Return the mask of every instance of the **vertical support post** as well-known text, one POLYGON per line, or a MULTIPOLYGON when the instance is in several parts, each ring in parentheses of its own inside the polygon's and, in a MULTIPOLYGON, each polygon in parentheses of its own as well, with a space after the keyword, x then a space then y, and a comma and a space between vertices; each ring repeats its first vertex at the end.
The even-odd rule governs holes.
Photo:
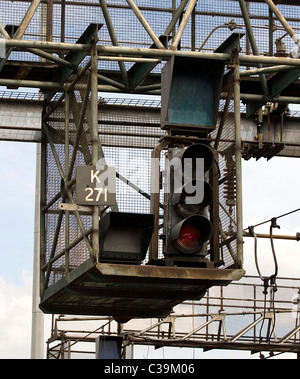
POLYGON ((234 111, 235 133, 235 149, 236 171, 236 197, 237 219, 237 264, 238 268, 243 268, 243 225, 242 200, 242 160, 241 151, 242 147, 241 126, 241 118, 240 114, 241 112, 240 105, 241 101, 240 92, 240 81, 239 58, 239 54, 237 50, 236 50, 233 57, 234 61, 234 111))
POLYGON ((273 17, 273 13, 271 9, 269 9, 269 56, 273 56, 274 53, 273 48, 273 43, 274 43, 273 39, 274 27, 273 23, 274 19, 273 17))
POLYGON ((61 0, 61 42, 65 42, 65 20, 66 12, 65 5, 65 0, 61 0))
MULTIPOLYGON (((91 131, 92 149, 92 165, 95 166, 97 165, 99 158, 99 153, 98 122, 98 64, 96 44, 97 42, 97 35, 96 33, 92 42, 91 59, 91 123, 90 127, 91 131)), ((92 235, 93 259, 98 262, 99 256, 99 206, 93 206, 92 217, 92 226, 93 230, 92 235)))
POLYGON ((215 162, 218 164, 214 164, 210 174, 210 182, 213 188, 213 199, 212 203, 210 207, 210 220, 213 226, 213 230, 214 232, 210 241, 210 260, 216 264, 220 263, 221 259, 220 260, 219 235, 220 232, 219 227, 219 182, 218 159, 218 154, 215 150, 214 155, 215 162))
POLYGON ((160 186, 160 156, 161 152, 167 145, 167 141, 163 141, 152 151, 151 158, 151 188, 150 209, 150 213, 154 214, 155 217, 154 222, 154 228, 150 246, 149 251, 149 262, 153 259, 158 259, 158 247, 159 215, 159 208, 160 186))
POLYGON ((47 11, 48 5, 43 3, 41 5, 41 14, 40 19, 41 25, 40 29, 41 39, 46 41, 47 39, 47 19, 48 21, 47 11))
POLYGON ((35 214, 34 237, 34 250, 33 273, 33 280, 32 303, 32 321, 31 344, 31 359, 44 359, 44 343, 43 339, 44 335, 44 315, 39 308, 40 298, 40 250, 40 202, 41 186, 40 188, 41 180, 41 145, 37 143, 36 166, 36 181, 35 214))
POLYGON ((160 154, 161 150, 159 148, 155 148, 152 152, 151 157, 151 188, 150 209, 150 213, 154 214, 155 218, 154 219, 154 228, 150 246, 149 251, 149 261, 153 260, 158 258, 158 238, 159 216, 159 193, 160 185, 159 181, 160 175, 160 164, 159 166, 160 158, 160 154))
MULTIPOLYGON (((257 303, 257 290, 256 285, 253 285, 253 312, 254 310, 253 318, 253 322, 257 321, 256 320, 257 303)), ((255 343, 257 339, 256 338, 256 324, 254 327, 254 332, 253 330, 254 336, 254 341, 255 343)))
POLYGON ((53 0, 48 0, 47 18, 47 41, 52 41, 53 39, 53 0))
POLYGON ((195 6, 192 13, 192 19, 191 34, 191 47, 192 51, 195 51, 196 49, 196 14, 195 9, 196 11, 196 6, 195 6))
MULTIPOLYGON (((41 147, 40 170, 40 246, 39 250, 40 254, 40 293, 42 297, 45 286, 45 274, 42 268, 46 262, 46 219, 45 212, 43 209, 46 205, 47 201, 46 194, 46 181, 47 149, 46 138, 44 129, 43 124, 42 120, 42 127, 41 147)), ((42 115, 42 119, 43 121, 46 111, 46 105, 42 115)))
MULTIPOLYGON (((166 31, 166 36, 167 35, 169 35, 172 31, 172 38, 174 38, 176 31, 176 26, 177 18, 175 23, 175 15, 177 2, 176 0, 172 0, 172 19, 170 24, 166 31), (170 33, 167 34, 167 32, 168 32, 170 33), (173 20, 173 24, 172 22, 173 20)), ((186 0, 186 4, 188 1, 189 0, 186 0)), ((182 1, 181 4, 183 3, 182 1)), ((182 11, 183 13, 183 10, 182 11)))
MULTIPOLYGON (((69 132, 69 127, 70 121, 69 123, 70 116, 69 118, 70 112, 70 96, 68 92, 66 92, 65 95, 65 175, 64 179, 66 183, 67 182, 69 175, 70 155, 69 147, 70 143, 69 132)), ((65 211, 65 247, 67 248, 70 244, 70 215, 69 211, 65 211)), ((65 255, 65 274, 66 278, 68 277, 69 273, 69 250, 66 250, 65 255)), ((64 201, 68 201, 67 197, 64 201)))

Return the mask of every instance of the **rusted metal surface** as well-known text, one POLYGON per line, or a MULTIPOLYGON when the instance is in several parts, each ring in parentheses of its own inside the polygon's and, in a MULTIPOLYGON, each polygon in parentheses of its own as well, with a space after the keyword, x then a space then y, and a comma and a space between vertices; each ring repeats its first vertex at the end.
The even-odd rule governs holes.
POLYGON ((170 267, 148 266, 121 265, 117 264, 98 263, 96 266, 99 271, 102 275, 108 275, 130 277, 151 278, 168 279, 197 280, 201 281, 202 280, 225 281, 239 280, 244 274, 244 270, 240 269, 233 269, 235 270, 228 269, 190 268, 170 267))

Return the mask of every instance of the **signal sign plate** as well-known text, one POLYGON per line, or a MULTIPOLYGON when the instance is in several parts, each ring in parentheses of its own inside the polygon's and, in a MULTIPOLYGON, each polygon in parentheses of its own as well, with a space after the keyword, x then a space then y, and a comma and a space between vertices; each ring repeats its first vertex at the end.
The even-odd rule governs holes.
POLYGON ((115 168, 106 166, 98 168, 95 166, 78 166, 76 169, 76 203, 79 205, 87 205, 112 206, 116 204, 116 172, 115 168))

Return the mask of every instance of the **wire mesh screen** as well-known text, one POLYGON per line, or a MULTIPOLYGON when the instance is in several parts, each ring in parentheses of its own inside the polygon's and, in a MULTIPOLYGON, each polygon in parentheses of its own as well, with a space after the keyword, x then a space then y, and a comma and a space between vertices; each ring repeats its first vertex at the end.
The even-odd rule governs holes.
POLYGON ((163 133, 160 128, 160 102, 156 101, 151 102, 152 106, 149 108, 147 100, 142 103, 142 107, 133 101, 132 102, 124 101, 123 106, 114 106, 112 110, 113 101, 103 99, 100 101, 99 112, 99 136, 101 144, 105 146, 113 146, 139 148, 152 148, 156 145, 159 138, 163 136, 163 133))
MULTIPOLYGON (((104 24, 99 33, 99 45, 112 45, 112 36, 106 24, 106 19, 99 0, 83 0, 79 1, 67 0, 63 2, 55 1, 48 3, 42 1, 30 22, 23 38, 29 40, 48 40, 56 42, 75 42, 82 34, 90 23, 104 24)), ((232 32, 247 33, 239 2, 234 0, 215 0, 213 1, 198 1, 193 14, 181 38, 180 47, 183 50, 207 51, 211 52, 218 48, 221 44, 232 32)), ((259 54, 273 55, 277 53, 276 48, 281 45, 280 54, 282 53, 283 42, 287 55, 295 48, 295 44, 275 16, 270 17, 268 5, 262 2, 244 2, 248 8, 250 21, 259 54)), ((116 43, 120 46, 141 47, 150 47, 153 42, 125 0, 111 0, 105 2, 113 28, 116 43)), ((151 28, 158 37, 163 35, 166 31, 181 2, 172 0, 159 1, 153 0, 134 1, 151 28)), ((0 14, 2 26, 9 28, 9 25, 20 25, 30 6, 31 0, 2 0, 0 4, 0 14)), ((287 0, 286 4, 278 4, 277 7, 296 32, 300 29, 298 5, 289 5, 287 0)), ((40 60, 40 58, 30 53, 15 52, 9 56, 11 60, 40 60)), ((251 53, 253 48, 246 37, 242 44, 242 54, 251 53)), ((118 69, 118 64, 114 62, 105 62, 102 67, 106 69, 118 69)), ((174 27, 174 32, 180 23, 180 18, 174 27)), ((133 63, 126 63, 128 69, 133 63)), ((171 38, 169 44, 173 43, 171 38)))
POLYGON ((120 212, 145 213, 150 213, 150 201, 140 193, 150 194, 151 179, 149 174, 151 171, 151 150, 147 149, 138 149, 122 148, 106 147, 104 149, 106 160, 109 166, 115 167, 119 179, 117 182, 117 202, 120 212), (136 189, 132 188, 128 183, 129 181, 134 185, 136 189), (140 192, 137 191, 138 188, 140 192))
MULTIPOLYGON (((44 126, 47 138, 46 151, 46 195, 45 204, 49 204, 45 213, 45 219, 46 263, 54 259, 50 267, 48 285, 55 283, 70 271, 88 259, 90 254, 84 235, 88 238, 88 233, 92 225, 92 218, 91 214, 64 212, 58 208, 60 203, 76 203, 75 173, 78 166, 88 166, 92 163, 90 130, 91 124, 91 110, 89 80, 88 74, 78 83, 81 90, 76 90, 67 95, 57 94, 51 105, 56 109, 48 116, 44 126), (63 177, 69 177, 68 188, 62 188, 65 184, 63 177), (60 102, 59 96, 64 96, 64 101, 60 102)), ((106 164, 115 168, 118 180, 116 190, 117 209, 121 212, 142 213, 150 214, 150 203, 149 199, 151 180, 151 150, 157 143, 162 134, 159 125, 159 108, 139 107, 124 105, 117 105, 113 110, 108 106, 109 101, 99 97, 98 127, 99 137, 99 158, 105 158, 106 164)), ((146 100, 145 105, 149 104, 146 100)))
POLYGON ((237 233, 236 210, 236 176, 235 153, 235 125, 233 117, 234 106, 234 102, 231 100, 233 96, 233 74, 229 72, 224 82, 223 90, 226 95, 226 99, 221 101, 219 107, 220 111, 216 130, 210 136, 215 139, 214 146, 218 152, 219 162, 218 160, 219 172, 219 217, 221 256, 226 268, 235 263, 237 256, 237 245, 235 237, 237 233))
POLYGON ((76 192, 74 188, 74 179, 76 166, 91 165, 91 144, 89 124, 90 114, 90 108, 88 104, 83 110, 84 101, 90 97, 89 78, 85 76, 80 82, 86 90, 71 92, 48 118, 44 126, 48 131, 47 157, 46 172, 47 181, 46 198, 46 204, 52 204, 46 211, 46 262, 62 253, 64 254, 52 264, 51 274, 49 278, 49 284, 61 279, 62 275, 76 267, 89 258, 89 253, 86 241, 88 237, 88 232, 91 228, 91 215, 80 215, 76 212, 72 214, 59 210, 59 203, 73 203, 76 199, 76 192), (69 188, 62 188, 65 184, 62 178, 69 178, 69 188), (85 117, 80 116, 84 111, 85 117))

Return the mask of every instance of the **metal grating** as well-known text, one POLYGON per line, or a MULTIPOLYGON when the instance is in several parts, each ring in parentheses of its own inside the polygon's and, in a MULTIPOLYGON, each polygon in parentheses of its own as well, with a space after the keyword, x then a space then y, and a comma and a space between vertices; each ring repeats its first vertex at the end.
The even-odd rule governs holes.
MULTIPOLYGON (((23 38, 30 40, 48 40, 56 42, 74 42, 79 38, 90 23, 99 23, 104 24, 99 34, 99 44, 110 46, 111 42, 110 34, 105 24, 105 20, 99 1, 71 1, 65 1, 65 17, 62 24, 62 4, 58 1, 53 1, 53 9, 42 2, 31 21, 23 38), (52 22, 47 26, 49 16, 52 22)), ((191 19, 183 34, 180 45, 181 50, 190 50, 210 52, 215 50, 232 32, 246 33, 244 21, 238 1, 230 0, 216 0, 212 2, 198 1, 194 14, 195 28, 191 19), (192 31, 194 27, 195 31, 194 39, 192 31)), ((150 47, 153 43, 151 39, 137 19, 125 0, 114 1, 107 1, 107 6, 119 46, 142 47, 150 47)), ((168 27, 176 8, 180 5, 180 1, 168 0, 158 2, 154 0, 141 0, 135 2, 157 36, 163 35, 168 27)), ((269 10, 267 4, 260 2, 247 2, 252 27, 258 50, 260 55, 270 54, 269 39, 269 10)), ((2 0, 0 6, 1 21, 3 25, 19 25, 31 2, 27 0, 2 0)), ((299 7, 295 5, 278 4, 278 8, 296 32, 300 29, 299 14, 299 7)), ((281 37, 289 54, 295 47, 293 40, 288 36, 280 23, 274 17, 272 52, 276 53, 275 40, 281 37)), ((26 61, 39 60, 39 58, 29 53, 14 52, 9 59, 26 61)), ((118 70, 120 66, 115 62, 101 62, 101 69, 118 70)), ((242 55, 252 51, 248 38, 242 42, 242 55)), ((126 63, 127 70, 133 63, 126 63)), ((161 66, 157 66, 156 71, 160 70, 161 66)))
POLYGON ((220 229, 220 235, 221 255, 223 259, 225 267, 235 263, 237 246, 235 238, 237 232, 236 213, 236 177, 235 154, 235 125, 232 117, 234 104, 232 100, 230 100, 233 96, 233 74, 229 73, 223 89, 227 95, 227 99, 220 102, 220 111, 219 119, 216 130, 210 136, 216 139, 214 146, 219 154, 219 180, 220 184, 219 189, 219 207, 220 229))

